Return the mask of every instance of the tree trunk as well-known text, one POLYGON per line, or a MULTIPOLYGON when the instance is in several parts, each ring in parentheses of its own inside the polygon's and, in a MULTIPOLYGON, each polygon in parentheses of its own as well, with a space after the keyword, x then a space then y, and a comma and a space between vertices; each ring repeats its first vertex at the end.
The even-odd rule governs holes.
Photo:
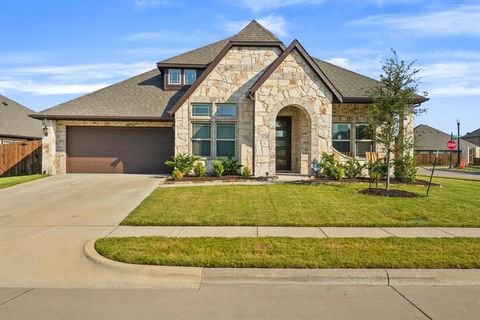
POLYGON ((391 155, 390 157, 391 150, 391 146, 389 143, 387 150, 387 169, 386 186, 386 187, 387 192, 390 188, 390 161, 391 155))

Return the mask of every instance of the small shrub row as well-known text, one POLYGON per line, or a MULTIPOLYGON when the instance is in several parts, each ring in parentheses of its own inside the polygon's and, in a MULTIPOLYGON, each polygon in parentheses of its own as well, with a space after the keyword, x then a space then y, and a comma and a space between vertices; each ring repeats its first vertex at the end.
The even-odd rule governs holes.
MULTIPOLYGON (((200 157, 184 153, 173 156, 171 160, 166 161, 165 164, 173 168, 172 175, 172 179, 180 179, 188 175, 193 171, 194 175, 198 177, 202 177, 206 175, 206 168, 203 162, 199 162, 200 157)), ((251 170, 247 167, 242 168, 242 166, 236 160, 229 158, 222 158, 219 160, 215 160, 212 167, 212 174, 218 177, 225 175, 238 175, 239 173, 245 178, 251 177, 251 170)))

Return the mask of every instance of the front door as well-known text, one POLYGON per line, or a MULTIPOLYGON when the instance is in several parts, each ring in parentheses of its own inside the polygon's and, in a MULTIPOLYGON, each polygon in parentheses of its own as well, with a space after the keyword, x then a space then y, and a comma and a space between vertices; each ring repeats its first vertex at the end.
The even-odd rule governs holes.
POLYGON ((291 170, 291 117, 282 117, 278 116, 276 120, 276 170, 280 170, 289 171, 291 170))

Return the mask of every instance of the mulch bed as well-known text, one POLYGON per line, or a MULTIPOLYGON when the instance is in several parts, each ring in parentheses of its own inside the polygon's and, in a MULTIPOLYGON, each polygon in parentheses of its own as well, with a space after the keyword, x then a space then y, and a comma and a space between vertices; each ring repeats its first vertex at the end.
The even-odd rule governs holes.
MULTIPOLYGON (((299 180, 292 183, 301 184, 318 184, 323 183, 342 184, 347 183, 345 184, 354 183, 369 183, 371 179, 364 177, 356 178, 352 179, 348 178, 345 178, 340 181, 325 177, 318 177, 313 179, 305 180, 299 180)), ((428 181, 417 179, 416 181, 408 183, 398 181, 394 179, 390 179, 391 184, 405 185, 428 186, 428 181)), ((385 184, 385 180, 380 180, 378 184, 380 185, 385 184)), ((440 184, 432 183, 431 186, 440 186, 440 184)), ((372 181, 372 185, 376 185, 374 181, 372 181)))
POLYGON ((359 191, 359 192, 363 194, 370 195, 388 197, 412 198, 417 198, 421 196, 419 194, 403 190, 392 189, 388 190, 382 188, 378 189, 373 188, 370 188, 359 191))
POLYGON ((191 183, 198 183, 221 182, 248 182, 263 181, 267 181, 275 179, 277 177, 251 177, 249 178, 237 175, 229 175, 220 177, 214 176, 205 176, 201 177, 191 176, 187 176, 180 179, 174 179, 170 177, 163 182, 166 184, 191 183))

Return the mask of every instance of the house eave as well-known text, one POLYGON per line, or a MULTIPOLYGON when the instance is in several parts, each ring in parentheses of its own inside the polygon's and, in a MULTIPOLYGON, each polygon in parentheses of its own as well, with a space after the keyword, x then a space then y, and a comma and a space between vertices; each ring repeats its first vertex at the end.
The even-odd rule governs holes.
POLYGON ((174 119, 167 119, 160 117, 152 117, 130 116, 98 116, 76 115, 51 115, 33 114, 29 116, 35 119, 42 120, 73 120, 98 121, 134 121, 157 122, 174 122, 174 119))

